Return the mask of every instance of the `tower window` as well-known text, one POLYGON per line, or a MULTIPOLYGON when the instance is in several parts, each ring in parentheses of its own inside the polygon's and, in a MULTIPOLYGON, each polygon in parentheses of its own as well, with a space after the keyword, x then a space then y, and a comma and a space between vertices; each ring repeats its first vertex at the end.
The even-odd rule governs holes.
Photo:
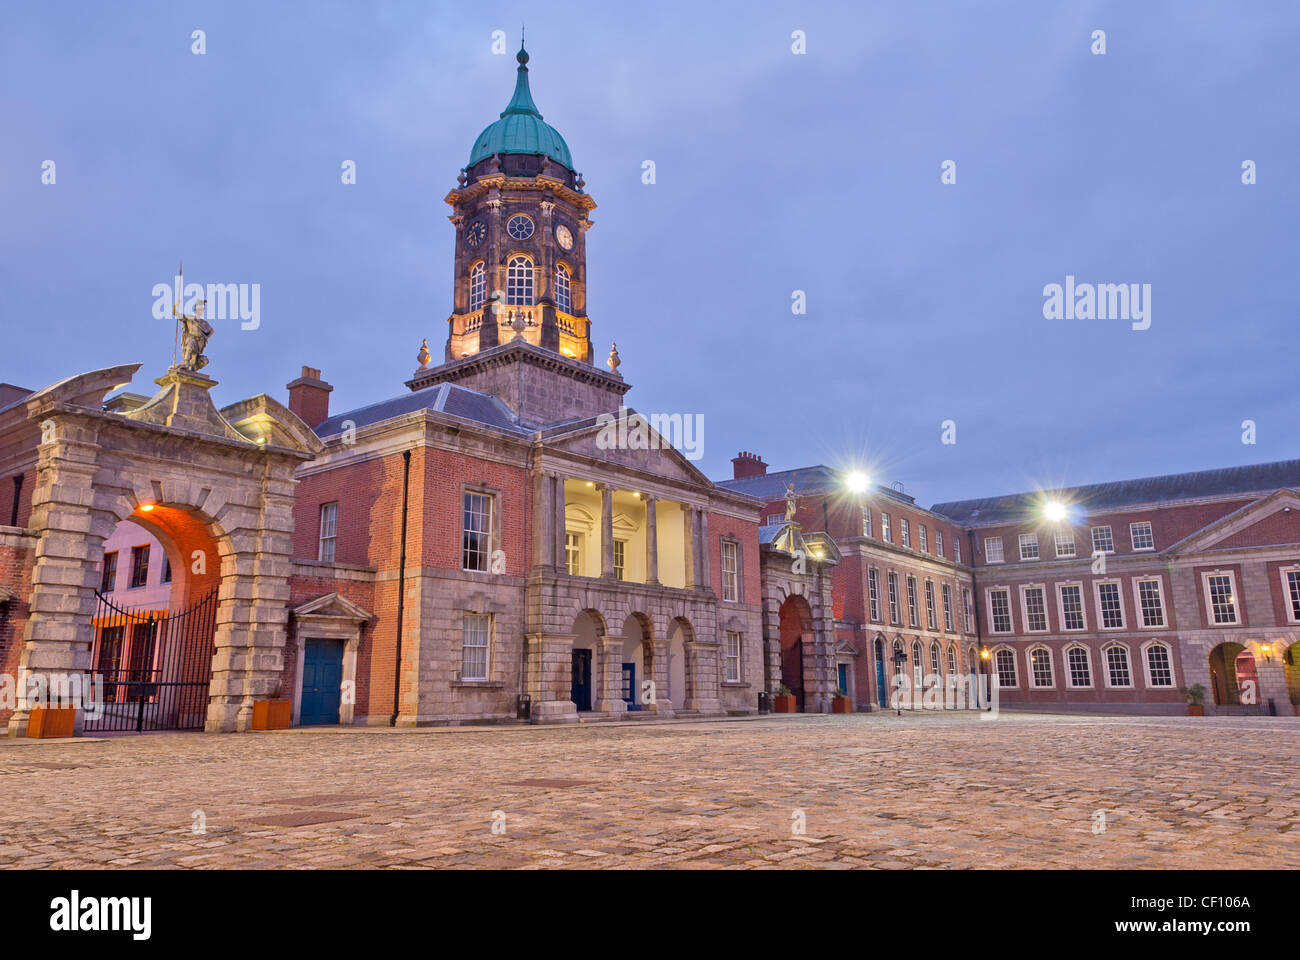
POLYGON ((569 270, 563 264, 557 264, 554 277, 554 298, 557 309, 565 313, 572 313, 572 306, 569 270))
POLYGON ((480 309, 485 302, 486 290, 486 271, 484 263, 480 261, 473 266, 470 273, 469 308, 472 311, 480 309))
POLYGON ((519 256, 511 259, 508 264, 507 287, 507 304, 530 306, 534 304, 534 275, 532 262, 528 257, 519 256))

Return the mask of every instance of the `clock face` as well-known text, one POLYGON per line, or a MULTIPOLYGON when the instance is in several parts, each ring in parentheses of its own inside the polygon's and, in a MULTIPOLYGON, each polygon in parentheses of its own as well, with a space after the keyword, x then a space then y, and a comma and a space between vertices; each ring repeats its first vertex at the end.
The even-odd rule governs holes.
POLYGON ((534 231, 534 226, 532 220, 528 217, 519 213, 509 219, 507 225, 507 230, 510 236, 517 240, 525 240, 531 237, 534 231))
POLYGON ((572 249, 574 241, 573 235, 567 225, 563 224, 559 224, 556 228, 555 232, 557 241, 562 249, 568 251, 572 249))
POLYGON ((465 241, 468 247, 472 249, 477 249, 481 244, 485 238, 487 230, 485 223, 481 220, 475 220, 467 228, 465 234, 465 241))

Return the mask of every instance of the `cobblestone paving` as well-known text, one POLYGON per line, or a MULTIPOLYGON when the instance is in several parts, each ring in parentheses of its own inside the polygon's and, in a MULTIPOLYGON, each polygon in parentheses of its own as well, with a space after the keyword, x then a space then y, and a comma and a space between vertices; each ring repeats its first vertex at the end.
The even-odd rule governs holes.
POLYGON ((141 868, 299 867, 713 868, 1300 867, 1300 804, 1296 760, 1300 750, 1300 718, 1117 718, 1017 715, 984 722, 972 715, 870 715, 699 722, 592 724, 563 728, 520 727, 403 731, 342 729, 237 735, 167 734, 78 742, 0 741, 0 866, 30 868, 123 866, 141 868), (492 832, 494 810, 504 814, 505 834, 492 832), (797 810, 806 818, 806 834, 792 834, 797 810), (207 832, 194 833, 199 810, 207 832))

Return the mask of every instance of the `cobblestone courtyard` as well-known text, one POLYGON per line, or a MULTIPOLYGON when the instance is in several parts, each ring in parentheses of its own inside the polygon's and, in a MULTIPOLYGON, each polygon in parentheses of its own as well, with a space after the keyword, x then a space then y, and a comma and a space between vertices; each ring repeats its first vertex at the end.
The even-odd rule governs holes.
POLYGON ((0 864, 9 867, 507 867, 882 867, 1184 867, 1217 868, 1300 867, 1300 798, 1297 787, 1300 718, 1117 718, 1014 715, 983 723, 972 715, 871 714, 704 722, 590 724, 565 728, 518 727, 405 731, 338 729, 235 735, 165 734, 81 742, 0 741, 0 864), (792 834, 798 810, 806 820, 806 834, 792 834))

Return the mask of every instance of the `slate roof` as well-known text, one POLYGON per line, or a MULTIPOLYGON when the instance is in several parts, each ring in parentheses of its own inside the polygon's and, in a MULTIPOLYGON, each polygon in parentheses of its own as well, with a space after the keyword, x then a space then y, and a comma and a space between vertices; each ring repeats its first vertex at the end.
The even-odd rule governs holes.
POLYGON ((988 525, 1021 521, 1036 510, 1045 499, 1051 498, 1095 512, 1147 504, 1241 495, 1264 494, 1278 489, 1300 487, 1300 459, 1102 483, 1050 491, 1041 491, 936 504, 930 509, 959 523, 970 525, 988 525))
MULTIPOLYGON (((769 473, 762 475, 737 479, 714 481, 717 486, 768 501, 775 501, 784 498, 787 484, 794 481, 796 495, 804 496, 839 491, 843 482, 844 473, 824 465, 815 465, 808 467, 769 473)), ((886 495, 909 504, 915 503, 913 498, 889 487, 877 485, 874 491, 875 495, 886 495)))
POLYGON ((518 424, 508 407, 496 397, 450 383, 443 383, 332 416, 315 428, 316 434, 323 438, 342 433, 344 421, 350 421, 359 428, 423 409, 427 409, 467 421, 526 436, 531 432, 518 424))

